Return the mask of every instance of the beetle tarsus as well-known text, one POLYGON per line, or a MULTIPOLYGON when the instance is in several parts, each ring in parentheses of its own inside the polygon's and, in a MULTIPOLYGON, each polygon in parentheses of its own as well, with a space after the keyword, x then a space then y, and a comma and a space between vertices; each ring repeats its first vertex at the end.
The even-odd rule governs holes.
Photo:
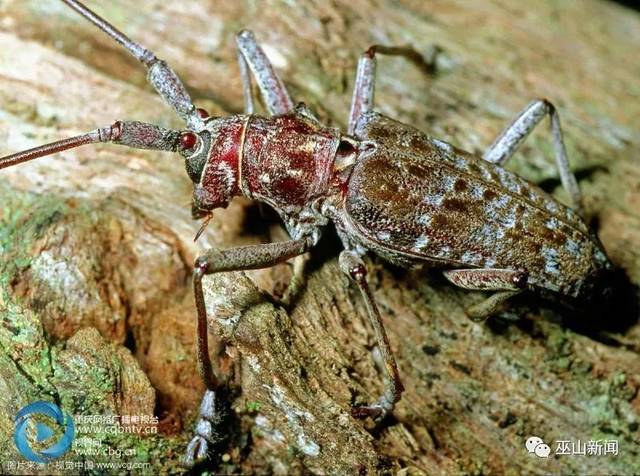
POLYGON ((503 291, 501 292, 497 292, 493 294, 486 299, 465 309, 465 313, 472 321, 481 323, 485 321, 493 315, 497 314, 505 302, 512 297, 521 293, 521 291, 503 291))
POLYGON ((199 414, 199 418, 196 424, 195 435, 188 445, 183 463, 186 467, 190 468, 206 459, 210 450, 210 446, 216 442, 215 431, 217 421, 216 404, 216 393, 212 390, 206 390, 201 403, 199 414))
POLYGON ((400 389, 400 393, 394 388, 389 388, 388 391, 383 394, 376 403, 369 405, 365 405, 351 408, 351 413, 354 418, 363 419, 370 417, 375 421, 378 422, 382 421, 394 408, 395 404, 400 398, 401 393, 403 389, 400 389))
POLYGON ((351 412, 352 416, 357 419, 364 419, 371 416, 374 420, 379 420, 383 418, 388 414, 389 410, 387 410, 381 406, 377 405, 372 405, 368 406, 352 407, 351 412))

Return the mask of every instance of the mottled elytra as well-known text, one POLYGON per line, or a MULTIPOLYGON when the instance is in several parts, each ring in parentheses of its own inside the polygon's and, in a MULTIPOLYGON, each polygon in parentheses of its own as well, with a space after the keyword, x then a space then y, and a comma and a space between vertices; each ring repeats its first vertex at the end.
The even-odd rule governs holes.
POLYGON ((206 386, 195 434, 187 449, 186 464, 204 459, 213 440, 219 382, 209 358, 207 320, 202 284, 204 274, 269 267, 307 252, 316 245, 325 226, 333 222, 344 246, 339 258, 340 269, 360 288, 385 366, 385 391, 373 404, 352 409, 353 416, 381 418, 393 409, 403 389, 378 308, 367 282, 367 268, 362 258, 369 250, 398 266, 439 268, 451 283, 467 289, 493 292, 486 300, 467 309, 468 316, 479 320, 492 314, 511 297, 524 291, 577 304, 598 290, 612 267, 598 240, 584 222, 580 190, 568 164, 558 113, 547 100, 532 101, 479 158, 374 111, 376 54, 401 55, 418 64, 421 56, 411 48, 372 46, 360 57, 346 133, 321 124, 304 104, 294 105, 285 87, 250 31, 242 31, 236 36, 244 99, 244 114, 212 118, 206 111, 196 108, 176 73, 154 54, 130 39, 77 0, 62 0, 120 44, 148 68, 148 81, 185 124, 185 130, 177 131, 126 119, 81 135, 0 158, 0 169, 85 144, 110 142, 136 148, 172 151, 181 154, 194 187, 192 209, 194 218, 210 219, 212 210, 226 206, 235 197, 241 195, 270 205, 281 217, 292 240, 225 250, 211 249, 195 260, 193 279, 197 316, 197 348, 200 370, 206 386), (572 208, 564 206, 539 188, 501 167, 546 115, 550 119, 555 158, 561 181, 571 198, 572 208), (255 80, 268 113, 267 117, 255 114, 251 83, 255 80))

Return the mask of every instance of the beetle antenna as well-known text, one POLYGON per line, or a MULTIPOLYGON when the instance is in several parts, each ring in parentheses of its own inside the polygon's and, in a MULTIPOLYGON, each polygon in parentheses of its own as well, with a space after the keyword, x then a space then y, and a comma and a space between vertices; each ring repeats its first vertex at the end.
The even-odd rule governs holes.
POLYGON ((62 1, 92 23, 109 36, 123 46, 137 59, 148 67, 157 59, 153 53, 131 39, 115 27, 79 1, 73 0, 64 0, 62 1))
POLYGON ((41 157, 50 155, 83 145, 97 142, 95 135, 95 131, 92 132, 54 142, 13 154, 0 159, 0 169, 6 168, 15 165, 41 157))
POLYGON ((174 71, 170 68, 166 62, 156 57, 155 54, 134 41, 79 1, 75 0, 61 0, 66 4, 92 23, 109 36, 128 50, 132 55, 146 66, 148 70, 148 80, 167 104, 171 106, 178 115, 191 129, 200 130, 203 125, 203 120, 197 112, 193 103, 182 82, 174 71))
POLYGON ((134 121, 117 121, 113 125, 97 129, 84 134, 50 143, 0 158, 0 170, 17 164, 53 154, 87 144, 107 142, 128 146, 133 148, 172 151, 176 151, 178 146, 180 134, 178 131, 166 129, 150 124, 134 121))

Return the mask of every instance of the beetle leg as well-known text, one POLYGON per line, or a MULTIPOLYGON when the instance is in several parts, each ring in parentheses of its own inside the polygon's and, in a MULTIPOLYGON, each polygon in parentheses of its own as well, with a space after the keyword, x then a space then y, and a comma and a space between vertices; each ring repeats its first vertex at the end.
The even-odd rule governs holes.
POLYGON ((215 424, 221 419, 217 410, 216 394, 214 390, 207 388, 201 402, 195 432, 196 434, 188 444, 184 461, 185 467, 191 467, 197 462, 204 460, 207 456, 208 450, 208 442, 214 443, 215 428, 219 425, 215 424))
POLYGON ((563 186, 567 191, 571 199, 573 208, 583 217, 584 212, 581 192, 575 177, 570 169, 563 137, 559 116, 554 106, 545 99, 537 99, 527 105, 509 126, 505 128, 483 155, 484 159, 494 164, 502 165, 514 154, 521 144, 546 115, 549 115, 551 123, 551 130, 556 163, 563 186))
POLYGON ((254 114, 254 106, 252 90, 252 85, 250 72, 248 64, 240 50, 239 49, 237 55, 240 72, 243 90, 244 106, 244 114, 254 114))
POLYGON ((236 39, 239 55, 239 59, 245 99, 245 109, 248 114, 253 112, 253 101, 251 95, 251 83, 249 75, 249 70, 253 73, 268 111, 271 115, 279 115, 293 111, 294 105, 286 88, 262 49, 257 42, 252 32, 248 30, 242 30, 237 34, 236 39))
POLYGON ((475 322, 481 322, 494 315, 499 311, 503 303, 512 297, 521 293, 521 291, 501 291, 493 294, 486 299, 465 309, 465 312, 468 317, 475 322))
MULTIPOLYGON (((361 115, 373 109, 375 86, 376 64, 376 53, 380 54, 398 56, 403 56, 428 74, 434 72, 435 57, 428 60, 411 46, 397 47, 391 47, 380 45, 373 45, 361 55, 358 63, 354 89, 348 122, 348 134, 352 135, 356 128, 357 121, 361 115)), ((434 55, 438 52, 434 49, 434 55)))
POLYGON ((392 410, 396 402, 400 400, 401 394, 404 390, 399 375, 396 362, 391 350, 387 335, 383 325, 382 319, 366 279, 366 268, 362 260, 355 252, 346 250, 341 252, 339 259, 340 268, 359 288, 366 304, 369 320, 374 330, 377 342, 383 357, 387 378, 386 387, 382 396, 374 404, 351 409, 353 416, 357 418, 363 418, 370 416, 377 418, 382 418, 392 410))
POLYGON ((528 272, 520 270, 481 268, 479 269, 457 269, 444 271, 443 274, 449 281, 458 286, 467 289, 485 291, 498 291, 480 303, 472 306, 465 310, 466 314, 474 321, 481 321, 496 313, 499 308, 507 299, 520 293, 526 288, 528 279, 528 272))
POLYGON ((219 272, 255 269, 270 267, 306 252, 312 246, 309 240, 302 239, 294 241, 281 242, 241 247, 221 251, 213 249, 198 257, 195 262, 193 278, 194 291, 197 313, 197 355, 200 372, 205 384, 206 388, 200 410, 199 418, 196 424, 196 434, 188 445, 184 463, 189 467, 206 457, 209 447, 209 443, 214 444, 216 436, 215 427, 220 418, 215 411, 215 391, 221 384, 213 372, 209 354, 207 318, 202 283, 203 276, 219 272))
POLYGON ((528 279, 528 272, 521 270, 482 268, 473 268, 471 269, 456 269, 443 271, 444 276, 454 284, 460 287, 471 290, 507 290, 512 291, 521 290, 526 287, 528 279))
POLYGON ((348 134, 353 135, 355 131, 358 118, 363 114, 369 111, 373 108, 373 104, 375 85, 376 64, 375 51, 370 49, 362 54, 358 62, 355 83, 348 122, 348 134))

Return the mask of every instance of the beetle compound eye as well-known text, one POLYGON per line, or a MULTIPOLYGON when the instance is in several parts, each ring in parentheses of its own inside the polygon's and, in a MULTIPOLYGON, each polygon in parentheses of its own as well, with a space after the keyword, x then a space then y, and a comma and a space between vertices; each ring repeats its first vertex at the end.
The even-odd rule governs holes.
POLYGON ((189 150, 191 149, 196 145, 197 141, 197 136, 195 133, 191 132, 186 132, 180 135, 180 144, 181 148, 185 150, 189 150))

